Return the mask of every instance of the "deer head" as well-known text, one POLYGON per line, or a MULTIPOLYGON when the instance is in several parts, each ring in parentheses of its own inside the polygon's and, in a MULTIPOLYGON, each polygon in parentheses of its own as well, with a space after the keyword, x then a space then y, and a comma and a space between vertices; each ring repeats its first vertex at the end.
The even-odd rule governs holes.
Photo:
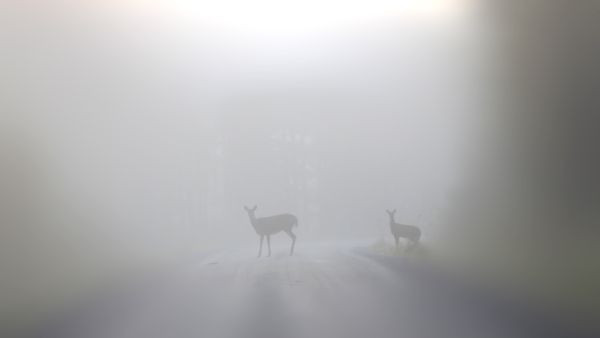
POLYGON ((391 223, 392 222, 394 222, 395 212, 396 214, 396 209, 391 210, 391 211, 386 209, 387 214, 389 215, 391 223))
POLYGON ((255 212, 257 208, 256 204, 252 209, 251 209, 246 206, 244 206, 244 208, 248 214, 251 219, 254 219, 255 217, 255 212))

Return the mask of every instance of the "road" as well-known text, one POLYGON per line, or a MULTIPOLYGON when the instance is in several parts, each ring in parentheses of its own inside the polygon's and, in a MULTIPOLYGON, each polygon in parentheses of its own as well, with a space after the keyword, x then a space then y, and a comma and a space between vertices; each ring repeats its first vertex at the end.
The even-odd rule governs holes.
POLYGON ((287 256, 285 249, 275 250, 272 257, 255 258, 248 252, 223 252, 211 254, 176 269, 150 282, 123 289, 120 295, 107 296, 40 333, 43 338, 169 338, 205 337, 228 338, 238 337, 251 338, 319 337, 328 338, 389 337, 426 338, 547 337, 560 336, 564 333, 551 328, 542 319, 532 317, 520 318, 517 311, 507 311, 467 297, 456 288, 449 286, 399 258, 374 255, 354 248, 314 245, 300 248, 294 257, 287 256))

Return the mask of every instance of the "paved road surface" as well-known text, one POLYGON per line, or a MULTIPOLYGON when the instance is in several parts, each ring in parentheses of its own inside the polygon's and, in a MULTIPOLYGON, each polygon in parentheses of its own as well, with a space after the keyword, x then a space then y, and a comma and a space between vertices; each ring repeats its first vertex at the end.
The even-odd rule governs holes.
POLYGON ((371 255, 346 247, 301 247, 294 257, 287 256, 284 249, 275 251, 272 257, 257 259, 248 252, 216 253, 202 258, 190 265, 175 270, 159 280, 123 291, 121 296, 109 297, 63 320, 61 324, 44 330, 40 335, 45 338, 170 338, 205 337, 228 338, 239 337, 250 338, 321 337, 325 338, 392 337, 423 338, 550 337, 564 334, 531 317, 524 319, 512 312, 490 308, 477 301, 473 302, 456 290, 424 274, 397 258, 371 255))

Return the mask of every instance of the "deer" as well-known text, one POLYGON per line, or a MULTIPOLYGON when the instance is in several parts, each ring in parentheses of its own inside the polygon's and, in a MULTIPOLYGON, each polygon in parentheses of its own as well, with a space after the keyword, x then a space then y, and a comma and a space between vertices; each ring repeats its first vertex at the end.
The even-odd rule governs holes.
POLYGON ((283 214, 266 217, 258 218, 254 215, 257 208, 256 205, 251 209, 246 206, 244 208, 248 214, 252 226, 260 238, 260 243, 258 257, 261 257, 264 237, 266 236, 268 248, 268 256, 271 256, 270 237, 271 235, 276 234, 282 231, 289 235, 291 237, 292 241, 290 252, 290 256, 293 255, 296 239, 296 235, 292 232, 292 228, 298 226, 298 222, 297 217, 291 214, 283 214))
POLYGON ((413 247, 417 245, 420 239, 421 235, 421 230, 416 226, 400 224, 395 222, 395 217, 396 209, 391 211, 386 209, 387 214, 388 214, 390 219, 389 223, 391 232, 395 239, 396 249, 398 251, 399 238, 407 238, 408 242, 412 242, 413 247))

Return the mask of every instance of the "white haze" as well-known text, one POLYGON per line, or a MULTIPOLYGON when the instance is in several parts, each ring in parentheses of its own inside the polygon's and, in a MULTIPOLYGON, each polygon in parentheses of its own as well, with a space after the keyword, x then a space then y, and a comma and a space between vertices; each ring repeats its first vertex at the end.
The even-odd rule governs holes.
MULTIPOLYGON (((519 318, 518 304, 559 313, 550 320, 520 318, 523 323, 560 335, 551 325, 557 318, 585 319, 600 312, 598 261, 599 188, 597 61, 600 57, 598 6, 595 1, 523 0, 234 0, 212 1, 190 0, 19 0, 0 3, 0 334, 36 323, 44 334, 47 321, 63 317, 76 338, 84 322, 110 327, 85 311, 79 315, 77 304, 112 303, 110 292, 134 298, 141 287, 123 287, 137 278, 154 283, 162 279, 145 272, 163 273, 172 287, 163 299, 153 292, 140 299, 155 302, 154 310, 139 305, 138 336, 162 335, 164 329, 189 329, 190 336, 207 336, 200 319, 220 329, 241 329, 246 337, 283 337, 292 322, 281 321, 274 331, 244 332, 244 327, 272 329, 272 317, 293 319, 307 331, 288 331, 299 336, 398 336, 396 329, 439 329, 443 338, 453 336, 446 328, 471 328, 469 321, 493 336, 519 336, 487 330, 488 319, 505 319, 501 311, 519 318), (519 303, 491 315, 466 317, 455 305, 472 302, 444 286, 444 278, 422 285, 418 272, 433 266, 431 278, 454 276, 473 292, 478 284, 497 296, 508 295, 519 303), (243 207, 258 205, 256 217, 287 213, 297 216, 295 256, 288 257, 290 239, 284 234, 272 236, 273 257, 255 259, 258 237, 243 207), (386 209, 397 209, 395 222, 418 226, 423 235, 409 270, 394 247, 386 209), (217 322, 203 315, 232 300, 217 322), (246 325, 235 326, 234 309, 246 325), (452 293, 451 300, 434 297, 452 293)), ((136 323, 135 318, 123 316, 123 330, 136 323)))
POLYGON ((2 94, 2 197, 4 205, 1 249, 4 264, 16 287, 15 300, 37 288, 52 290, 52 279, 62 285, 73 276, 101 273, 103 267, 114 268, 131 261, 169 259, 220 248, 256 247, 257 239, 242 206, 257 204, 259 217, 289 211, 299 216, 298 248, 310 241, 345 239, 375 240, 388 234, 386 208, 398 208, 397 221, 422 226, 425 242, 436 240, 441 232, 440 221, 458 179, 470 136, 469 118, 477 106, 480 71, 484 47, 467 1, 401 1, 307 2, 302 5, 266 1, 250 8, 241 1, 213 2, 177 1, 24 1, 3 4, 0 12, 3 50, 0 59, 2 94), (34 286, 20 284, 25 279, 34 286))

